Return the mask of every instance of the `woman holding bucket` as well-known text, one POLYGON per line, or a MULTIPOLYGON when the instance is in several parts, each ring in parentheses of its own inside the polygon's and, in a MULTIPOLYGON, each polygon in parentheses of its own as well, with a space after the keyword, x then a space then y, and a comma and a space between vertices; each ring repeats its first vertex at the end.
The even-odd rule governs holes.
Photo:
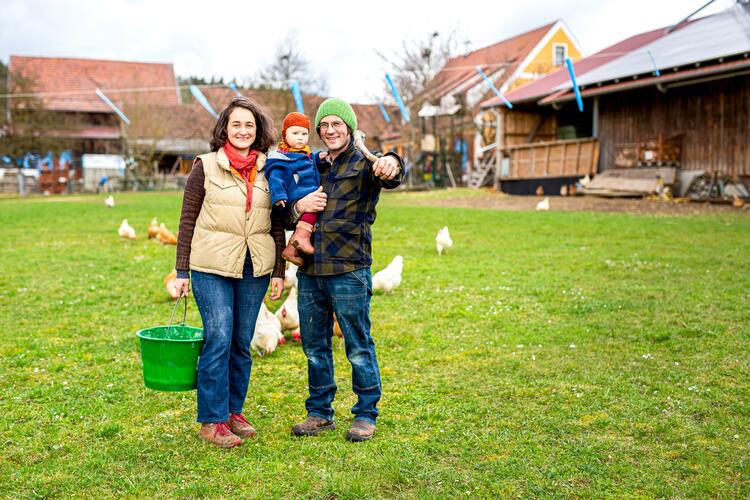
POLYGON ((176 261, 177 279, 176 286, 181 296, 188 296, 191 273, 193 292, 202 318, 205 341, 201 351, 197 374, 197 421, 201 423, 199 437, 223 448, 232 448, 257 432, 242 413, 250 376, 252 362, 250 347, 256 320, 272 274, 270 299, 279 299, 283 290, 284 262, 281 256, 285 243, 283 214, 273 213, 267 180, 263 170, 266 158, 265 153, 274 140, 271 120, 252 100, 236 96, 221 113, 214 127, 209 153, 197 157, 186 183, 179 229, 176 261))

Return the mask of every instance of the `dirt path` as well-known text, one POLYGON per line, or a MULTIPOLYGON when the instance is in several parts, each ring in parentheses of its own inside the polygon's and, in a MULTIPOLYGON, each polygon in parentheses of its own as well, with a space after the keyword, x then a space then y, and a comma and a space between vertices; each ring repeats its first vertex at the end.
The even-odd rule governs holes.
MULTIPOLYGON (((582 196, 568 197, 554 196, 550 198, 550 211, 593 211, 675 215, 739 214, 750 216, 750 204, 746 204, 743 208, 739 209, 730 205, 705 203, 687 202, 682 203, 655 201, 643 199, 614 199, 591 196, 582 196)), ((393 193, 390 198, 400 204, 428 206, 475 208, 515 211, 535 210, 536 204, 543 198, 532 196, 514 196, 485 191, 473 194, 458 191, 454 193, 447 191, 438 196, 420 193, 393 193)))

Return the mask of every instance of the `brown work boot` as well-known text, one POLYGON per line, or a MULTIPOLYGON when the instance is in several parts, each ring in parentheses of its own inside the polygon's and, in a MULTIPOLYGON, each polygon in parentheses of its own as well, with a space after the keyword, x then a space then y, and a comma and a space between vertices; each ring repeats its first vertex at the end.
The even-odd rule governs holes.
POLYGON ((359 442, 368 440, 372 438, 376 429, 376 425, 366 421, 360 420, 355 420, 353 424, 346 434, 346 438, 348 441, 359 442))
POLYGON ((243 442, 237 435, 233 434, 227 425, 223 423, 203 423, 197 437, 212 443, 221 448, 231 448, 239 445, 243 442))
POLYGON ((250 422, 240 413, 235 413, 230 415, 229 419, 226 423, 233 434, 243 439, 255 437, 256 433, 256 430, 250 422))
POLYGON ((297 424, 292 427, 292 434, 296 436, 313 436, 327 430, 335 430, 335 425, 333 421, 313 416, 308 416, 305 421, 297 424))
POLYGON ((300 255, 295 247, 291 243, 286 246, 282 252, 282 258, 292 263, 301 268, 304 264, 304 259, 300 255))
POLYGON ((313 227, 311 224, 303 221, 299 221, 296 226, 295 230, 290 239, 290 244, 294 246, 299 252, 310 255, 314 253, 314 248, 311 242, 313 227))

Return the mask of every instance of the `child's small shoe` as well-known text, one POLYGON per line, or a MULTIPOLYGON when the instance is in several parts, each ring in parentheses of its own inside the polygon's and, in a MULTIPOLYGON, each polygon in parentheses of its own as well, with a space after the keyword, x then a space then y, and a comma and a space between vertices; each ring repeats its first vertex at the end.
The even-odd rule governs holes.
POLYGON ((313 226, 307 222, 299 221, 296 226, 295 230, 290 239, 290 244, 294 246, 301 253, 312 255, 314 252, 314 248, 311 241, 313 226))

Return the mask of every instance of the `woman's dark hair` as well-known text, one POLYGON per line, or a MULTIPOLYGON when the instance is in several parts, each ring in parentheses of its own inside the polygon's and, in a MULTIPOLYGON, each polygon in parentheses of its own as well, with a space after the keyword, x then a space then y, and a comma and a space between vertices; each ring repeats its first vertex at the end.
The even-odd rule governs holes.
POLYGON ((234 97, 220 114, 214 127, 210 144, 210 151, 215 152, 222 148, 228 139, 227 128, 230 114, 236 108, 240 107, 248 110, 253 114, 256 124, 256 136, 251 148, 265 153, 274 142, 275 131, 270 117, 253 101, 246 97, 234 97))

